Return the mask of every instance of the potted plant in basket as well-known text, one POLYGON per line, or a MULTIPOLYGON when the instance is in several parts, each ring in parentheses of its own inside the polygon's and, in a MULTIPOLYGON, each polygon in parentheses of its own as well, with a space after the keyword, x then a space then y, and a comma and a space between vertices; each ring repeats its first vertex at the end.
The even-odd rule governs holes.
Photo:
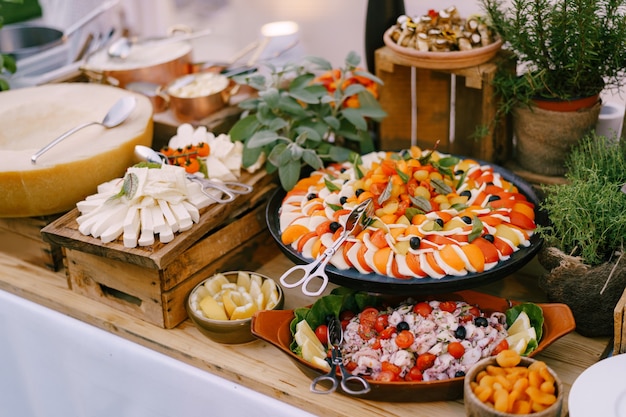
POLYGON ((614 334, 613 310, 626 286, 626 258, 625 254, 626 232, 626 142, 614 143, 593 133, 584 137, 578 145, 574 146, 566 162, 568 169, 566 176, 567 183, 544 186, 545 198, 540 204, 550 220, 550 225, 539 228, 538 232, 545 240, 537 258, 548 271, 539 281, 551 300, 568 304, 574 315, 579 333, 588 336, 608 336, 614 334))
POLYGON ((614 89, 623 86, 623 72, 626 65, 626 35, 625 0, 480 0, 491 27, 501 36, 517 65, 517 71, 498 71, 494 81, 495 88, 502 101, 501 111, 513 115, 514 132, 517 139, 516 159, 523 168, 544 175, 561 175, 565 173, 563 161, 570 148, 595 126, 600 110, 599 94, 604 89, 614 89), (554 109, 556 103, 565 104, 565 109, 554 109))
POLYGON ((236 78, 237 83, 249 85, 258 91, 258 96, 247 99, 238 105, 244 110, 242 118, 235 123, 229 133, 231 140, 238 140, 244 143, 242 166, 249 167, 264 159, 267 172, 277 172, 282 186, 286 191, 294 187, 305 164, 318 170, 325 162, 355 160, 363 153, 374 151, 374 144, 369 121, 379 121, 386 115, 377 100, 377 86, 383 82, 370 73, 359 68, 360 57, 352 52, 347 55, 344 68, 333 68, 328 61, 315 57, 306 57, 302 63, 288 64, 280 69, 268 64, 269 75, 261 71, 236 78))

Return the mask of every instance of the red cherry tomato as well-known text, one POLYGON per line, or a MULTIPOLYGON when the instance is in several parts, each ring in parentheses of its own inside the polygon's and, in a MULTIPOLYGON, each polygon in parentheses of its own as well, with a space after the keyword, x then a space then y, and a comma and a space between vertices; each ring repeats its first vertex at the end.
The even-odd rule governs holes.
POLYGON ((387 361, 383 361, 381 364, 382 371, 389 371, 393 373, 398 378, 402 370, 400 367, 392 363, 387 361))
POLYGON ((358 366, 356 362, 352 361, 348 361, 348 362, 344 364, 345 369, 349 372, 351 372, 355 370, 358 366))
POLYGON ((413 343, 415 339, 413 333, 408 330, 402 330, 396 337, 395 341, 398 348, 405 349, 410 347, 413 343))
POLYGON ((383 340, 387 340, 391 338, 393 334, 397 331, 396 327, 392 326, 390 326, 386 328, 379 334, 379 339, 383 340))
POLYGON ((398 378, 393 372, 389 371, 382 371, 378 373, 378 375, 374 378, 376 381, 383 382, 391 382, 396 381, 399 379, 398 378))
POLYGON ((418 302, 413 308, 413 312, 417 314, 419 314, 424 317, 428 317, 428 315, 432 312, 433 308, 428 303, 424 302, 418 302))
POLYGON ((377 338, 371 346, 372 349, 376 350, 381 349, 382 345, 381 344, 380 338, 377 338))
POLYGON ((468 313, 474 316, 475 317, 477 317, 481 315, 481 311, 480 311, 479 307, 475 306, 471 306, 468 310, 468 313))
POLYGON ((320 325, 315 329, 315 333, 320 342, 325 346, 328 344, 328 329, 327 325, 323 324, 321 325, 320 325))
POLYGON ((452 301, 444 301, 439 304, 439 308, 443 311, 450 312, 448 313, 453 313, 456 309, 457 307, 456 302, 452 301))
POLYGON ((423 372, 433 366, 436 359, 436 355, 429 353, 424 353, 420 355, 419 355, 416 362, 416 365, 419 370, 423 372))
POLYGON ((389 315, 387 314, 382 314, 377 317, 374 327, 375 329, 378 333, 382 333, 389 325, 389 320, 388 322, 389 315))
POLYGON ((359 316, 359 334, 363 340, 368 340, 375 336, 375 331, 374 326, 379 313, 377 309, 372 307, 368 307, 361 312, 359 316))
POLYGON ((465 351, 465 349, 463 345, 459 342, 450 342, 448 346, 448 353, 454 357, 454 358, 459 359, 464 355, 465 351))
POLYGON ((410 381, 421 381, 423 380, 423 376, 422 372, 417 366, 413 366, 407 373, 405 376, 405 380, 410 381))
POLYGON ((509 345, 506 339, 503 339, 493 350, 491 353, 492 356, 494 356, 501 352, 501 351, 506 350, 509 348, 509 345))

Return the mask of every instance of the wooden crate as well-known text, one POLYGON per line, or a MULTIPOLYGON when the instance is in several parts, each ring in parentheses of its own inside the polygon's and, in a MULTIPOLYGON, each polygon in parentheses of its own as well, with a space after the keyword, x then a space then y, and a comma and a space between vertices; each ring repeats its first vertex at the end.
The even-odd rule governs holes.
POLYGON ((59 270, 62 266, 62 251, 59 245, 49 243, 44 241, 41 235, 41 229, 52 222, 57 219, 60 215, 53 216, 30 217, 24 218, 0 218, 0 252, 4 252, 24 261, 40 267, 54 271, 59 270))
POLYGON ((626 353, 626 289, 618 302, 614 310, 614 354, 626 353))
POLYGON ((439 141, 438 149, 444 152, 471 157, 500 164, 510 158, 512 146, 512 134, 506 118, 496 120, 497 102, 492 84, 498 66, 497 61, 499 57, 487 63, 478 66, 449 70, 436 70, 415 68, 415 100, 413 105, 411 89, 412 67, 411 62, 407 58, 397 54, 387 47, 382 47, 375 52, 376 74, 385 83, 380 89, 380 103, 388 115, 379 125, 380 149, 385 150, 396 150, 408 148, 411 144, 412 124, 412 116, 415 117, 417 146, 430 149, 439 141), (487 134, 480 139, 473 138, 478 128, 482 127, 487 128, 487 134))
POLYGON ((199 281, 220 270, 235 269, 240 262, 237 257, 248 246, 257 244, 259 238, 266 240, 265 203, 277 186, 272 177, 262 173, 242 176, 243 181, 254 186, 254 191, 248 195, 240 196, 231 203, 222 205, 214 204, 202 211, 200 221, 191 229, 177 235, 172 242, 165 244, 159 242, 147 247, 125 248, 120 240, 106 244, 92 237, 82 235, 77 229, 76 219, 79 214, 76 208, 41 230, 45 240, 63 247, 67 280, 72 291, 125 312, 163 328, 173 328, 186 319, 185 300, 189 292, 199 281))

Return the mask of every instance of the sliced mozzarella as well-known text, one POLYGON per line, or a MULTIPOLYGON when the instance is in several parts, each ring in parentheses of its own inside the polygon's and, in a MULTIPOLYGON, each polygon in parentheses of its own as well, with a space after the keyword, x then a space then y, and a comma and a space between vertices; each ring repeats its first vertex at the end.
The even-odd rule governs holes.
POLYGON ((348 259, 353 266, 362 274, 366 274, 370 273, 370 270, 366 269, 359 261, 358 255, 357 255, 360 249, 363 244, 358 241, 353 245, 351 247, 347 253, 348 259))

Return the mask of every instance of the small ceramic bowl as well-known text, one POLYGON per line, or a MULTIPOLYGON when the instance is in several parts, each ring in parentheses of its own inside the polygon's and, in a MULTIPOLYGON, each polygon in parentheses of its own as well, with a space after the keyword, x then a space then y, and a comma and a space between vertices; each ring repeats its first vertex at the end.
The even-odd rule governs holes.
MULTIPOLYGON (((196 285, 187 298, 186 307, 189 316, 200 332, 216 342, 228 344, 235 344, 244 343, 256 340, 256 338, 251 332, 251 318, 231 320, 208 319, 199 309, 198 304, 200 301, 197 296, 205 289, 201 288, 213 277, 209 277, 196 285)), ((254 272, 242 271, 248 274, 252 274, 260 276, 264 280, 270 280, 275 282, 278 293, 278 300, 275 306, 270 310, 281 310, 284 305, 284 293, 280 285, 273 279, 264 275, 254 272)), ((236 283, 238 275, 240 271, 231 271, 222 273, 231 283, 236 283)))
MULTIPOLYGON (((464 400, 466 415, 468 417, 561 417, 561 413, 564 394, 562 382, 556 373, 548 367, 548 370, 555 380, 556 389, 555 393, 556 397, 556 402, 544 410, 528 414, 516 414, 501 412, 496 410, 479 399, 474 393, 470 385, 472 381, 475 381, 478 374, 489 366, 498 366, 495 356, 481 360, 468 370, 464 380, 464 400)), ((522 357, 519 366, 523 366, 527 367, 538 360, 532 358, 522 357)))

